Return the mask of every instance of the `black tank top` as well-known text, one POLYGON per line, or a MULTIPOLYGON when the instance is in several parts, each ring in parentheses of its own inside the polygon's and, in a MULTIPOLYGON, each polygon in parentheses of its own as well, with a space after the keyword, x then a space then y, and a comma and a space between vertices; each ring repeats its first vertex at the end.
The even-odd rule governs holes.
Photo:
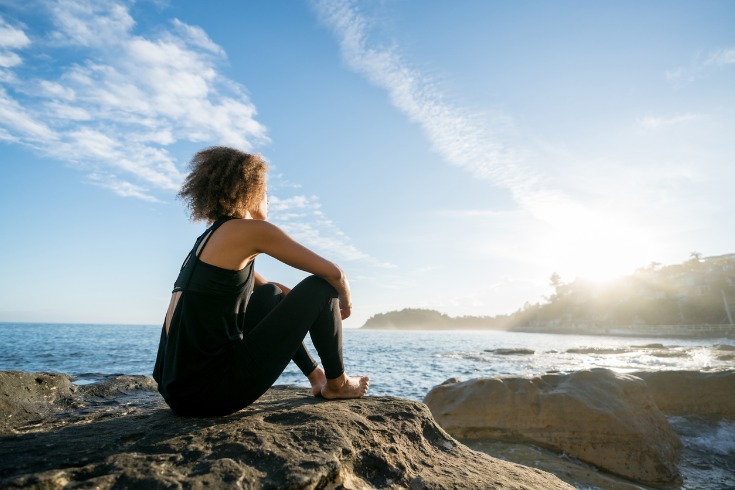
POLYGON ((199 257, 209 238, 224 223, 233 218, 221 217, 199 237, 183 263, 172 292, 182 292, 172 315, 168 333, 164 319, 153 377, 158 383, 159 391, 167 401, 184 400, 204 394, 208 385, 213 384, 213 377, 224 376, 231 363, 232 349, 236 343, 242 340, 246 306, 254 285, 253 260, 244 268, 237 271, 225 269, 202 262, 199 257))

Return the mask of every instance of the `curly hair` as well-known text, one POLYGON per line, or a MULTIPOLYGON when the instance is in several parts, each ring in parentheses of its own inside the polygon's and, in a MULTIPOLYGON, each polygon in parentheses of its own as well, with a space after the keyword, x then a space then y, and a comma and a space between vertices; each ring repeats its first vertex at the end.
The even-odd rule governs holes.
POLYGON ((222 216, 244 217, 245 212, 257 208, 266 190, 266 172, 269 165, 258 155, 252 155, 232 148, 215 146, 196 153, 189 164, 191 171, 186 178, 177 197, 184 200, 191 212, 191 219, 195 221, 202 220, 213 222, 222 216))

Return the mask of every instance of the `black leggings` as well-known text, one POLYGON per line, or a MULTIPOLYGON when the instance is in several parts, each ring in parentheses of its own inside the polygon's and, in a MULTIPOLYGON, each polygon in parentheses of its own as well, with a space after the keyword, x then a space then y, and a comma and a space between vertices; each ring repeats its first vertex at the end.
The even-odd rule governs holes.
MULTIPOLYGON (((245 315, 245 325, 244 334, 247 335, 276 307, 285 296, 279 287, 273 284, 269 283, 260 287, 253 292, 249 299, 245 315)), ((306 377, 319 365, 312 357, 303 342, 302 342, 292 359, 306 377)))
POLYGON ((221 376, 215 376, 207 394, 194 403, 187 403, 186 410, 171 406, 180 415, 208 416, 225 415, 239 410, 254 402, 273 385, 292 359, 306 376, 318 366, 304 346, 303 340, 308 332, 316 349, 328 379, 335 379, 344 373, 342 353, 342 326, 336 290, 323 279, 317 276, 310 276, 295 286, 288 295, 283 295, 279 288, 269 284, 259 287, 250 297, 245 318, 246 330, 242 341, 236 345, 228 371, 221 376))

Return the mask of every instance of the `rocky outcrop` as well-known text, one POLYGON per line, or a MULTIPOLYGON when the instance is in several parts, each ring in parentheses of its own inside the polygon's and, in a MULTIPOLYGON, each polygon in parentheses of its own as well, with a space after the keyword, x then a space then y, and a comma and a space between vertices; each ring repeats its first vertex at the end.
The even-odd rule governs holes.
POLYGON ((459 382, 453 379, 432 389, 424 400, 440 425, 452 435, 459 438, 516 441, 525 440, 562 452, 609 471, 637 481, 657 485, 677 482, 680 478, 677 467, 682 448, 681 443, 650 396, 645 382, 639 378, 601 369, 564 375, 555 374, 532 378, 488 378, 459 382))
POLYGON ((0 407, 3 423, 0 438, 0 488, 59 488, 78 485, 87 488, 173 488, 226 487, 307 489, 330 488, 364 489, 371 488, 434 488, 573 489, 548 473, 496 459, 471 450, 456 441, 437 425, 427 407, 420 403, 392 397, 367 397, 359 400, 329 401, 313 398, 307 389, 275 386, 256 403, 232 416, 200 419, 176 417, 163 403, 150 378, 141 376, 109 376, 98 383, 76 386, 68 375, 0 372, 0 407))
POLYGON ((661 371, 657 372, 639 372, 634 374, 645 381, 658 408, 667 415, 703 417, 721 419, 735 419, 735 371, 710 372, 690 371, 661 371))

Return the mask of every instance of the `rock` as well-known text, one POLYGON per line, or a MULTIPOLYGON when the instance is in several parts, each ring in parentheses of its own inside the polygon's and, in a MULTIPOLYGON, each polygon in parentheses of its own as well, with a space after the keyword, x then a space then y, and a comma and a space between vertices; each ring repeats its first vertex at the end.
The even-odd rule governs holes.
POLYGON ((547 375, 535 378, 486 378, 435 386, 424 399, 440 426, 457 438, 532 442, 569 455, 609 471, 637 481, 654 485, 677 483, 680 479, 677 465, 682 449, 681 443, 650 395, 645 382, 639 378, 602 369, 565 374, 547 375))
POLYGON ((607 355, 611 354, 615 355, 628 352, 632 349, 627 347, 619 348, 613 348, 591 347, 582 347, 580 348, 570 348, 565 352, 572 354, 586 354, 607 355))
POLYGON ((520 443, 504 441, 472 440, 464 439, 460 441, 472 449, 473 449, 497 458, 536 468, 553 474, 578 489, 595 490, 640 490, 653 488, 608 472, 602 471, 597 467, 580 461, 568 455, 547 449, 531 443, 520 443))
POLYGON ((735 371, 708 372, 690 371, 660 371, 658 372, 639 372, 634 374, 645 380, 656 404, 660 410, 668 415, 735 419, 735 371))
POLYGON ((535 351, 531 349, 519 348, 499 348, 497 349, 486 349, 485 352, 493 353, 499 355, 534 355, 535 351))
POLYGON ((175 488, 228 487, 310 489, 333 488, 359 489, 378 488, 440 489, 449 488, 545 489, 573 489, 551 474, 498 459, 470 450, 440 429, 424 404, 393 397, 367 397, 359 400, 329 401, 314 398, 306 388, 275 386, 252 406, 224 418, 187 418, 174 416, 164 403, 150 378, 142 376, 110 376, 95 385, 74 386, 67 375, 51 375, 58 384, 54 391, 63 395, 51 398, 42 391, 22 405, 12 401, 27 388, 34 393, 37 374, 0 372, 0 387, 10 386, 8 393, 1 392, 5 420, 19 420, 18 414, 29 412, 38 418, 6 423, 0 436, 0 488, 60 488, 65 487, 104 488, 175 488))
POLYGON ((29 373, 17 371, 6 371, 0 377, 0 411, 1 419, 0 434, 11 431, 13 426, 21 426, 26 423, 72 407, 74 403, 73 396, 77 388, 71 381, 71 377, 65 374, 49 373, 29 373))

